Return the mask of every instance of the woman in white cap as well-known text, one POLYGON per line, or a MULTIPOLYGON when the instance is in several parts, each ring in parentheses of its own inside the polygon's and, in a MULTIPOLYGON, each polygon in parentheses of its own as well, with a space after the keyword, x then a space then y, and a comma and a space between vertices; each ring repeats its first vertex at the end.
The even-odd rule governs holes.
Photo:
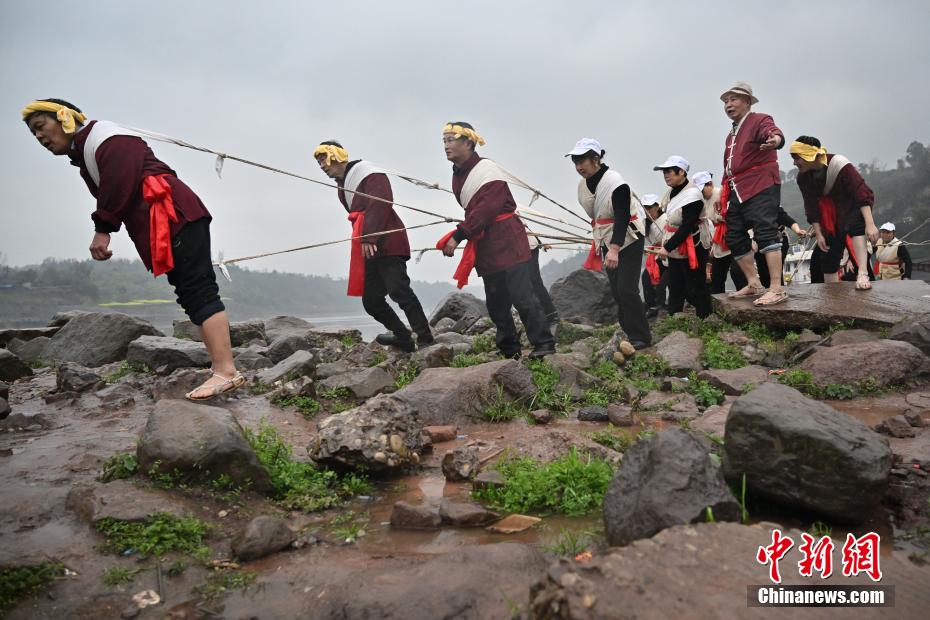
MULTIPOLYGON (((647 319, 657 318, 660 310, 665 308, 668 271, 665 262, 659 260, 655 253, 650 252, 647 256, 645 268, 642 275, 642 281, 643 297, 647 307, 647 319)), ((645 194, 641 200, 646 215, 645 224, 645 231, 646 243, 651 249, 660 246, 664 232, 665 218, 659 205, 659 197, 655 194, 645 194)))
POLYGON ((584 268, 599 271, 605 266, 612 294, 618 306, 618 321, 630 342, 637 350, 650 346, 652 338, 639 288, 645 242, 644 220, 646 216, 639 201, 621 175, 602 162, 605 153, 597 139, 582 138, 567 155, 571 158, 577 172, 582 178, 578 186, 578 200, 592 221, 593 239, 590 253, 584 268))
POLYGON ((875 256, 876 260, 874 270, 876 278, 883 280, 891 280, 900 279, 907 280, 911 279, 912 261, 906 246, 901 241, 895 237, 895 224, 886 221, 879 229, 880 238, 875 247, 875 256))
POLYGON ((665 181, 669 188, 661 202, 665 205, 666 219, 663 244, 655 251, 660 258, 668 258, 669 267, 668 296, 668 311, 670 315, 682 311, 686 299, 694 307, 698 317, 703 318, 712 313, 711 301, 705 274, 709 245, 709 233, 702 235, 702 216, 705 205, 702 193, 688 178, 689 162, 682 157, 673 154, 663 163, 653 167, 657 171, 662 171, 665 181))

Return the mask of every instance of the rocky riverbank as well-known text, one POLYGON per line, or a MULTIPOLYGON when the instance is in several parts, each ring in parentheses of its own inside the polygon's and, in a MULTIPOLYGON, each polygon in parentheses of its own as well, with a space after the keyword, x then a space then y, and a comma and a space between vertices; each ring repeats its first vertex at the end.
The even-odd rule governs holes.
MULTIPOLYGON (((410 355, 361 340, 356 330, 322 330, 291 316, 233 325, 237 363, 250 378, 249 388, 206 405, 183 402, 183 393, 203 380, 209 360, 190 323, 178 322, 170 336, 135 318, 120 314, 68 313, 42 329, 0 330, 0 484, 5 500, 0 512, 0 607, 12 618, 486 618, 763 617, 764 608, 746 608, 746 585, 767 583, 768 568, 755 561, 757 548, 770 542, 773 521, 798 542, 802 531, 832 537, 839 550, 848 534, 880 533, 884 585, 895 585, 895 609, 856 609, 864 617, 920 617, 930 602, 930 319, 914 310, 919 291, 876 290, 899 308, 854 325, 860 292, 833 290, 828 304, 807 300, 765 322, 765 313, 744 317, 726 300, 717 300, 720 314, 701 322, 685 314, 657 322, 655 347, 634 353, 602 307, 578 305, 579 291, 599 300, 604 282, 583 271, 552 288, 563 316, 557 353, 544 362, 498 359, 493 350, 493 328, 479 299, 453 293, 432 314, 437 344, 410 355)), ((821 583, 798 575, 796 546, 781 563, 787 584, 821 583)), ((839 573, 828 581, 839 586, 869 582, 839 573)), ((808 608, 800 617, 827 615, 808 608)))

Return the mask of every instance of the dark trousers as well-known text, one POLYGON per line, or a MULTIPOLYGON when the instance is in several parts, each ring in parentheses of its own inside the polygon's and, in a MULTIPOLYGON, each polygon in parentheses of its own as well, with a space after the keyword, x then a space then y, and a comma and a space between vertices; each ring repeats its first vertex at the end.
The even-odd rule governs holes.
POLYGON ((811 283, 824 283, 824 271, 822 267, 822 253, 818 245, 815 242, 812 252, 809 265, 810 279, 811 283))
POLYGON ((550 324, 557 323, 559 319, 557 310, 542 279, 538 263, 540 249, 538 246, 532 250, 532 257, 530 261, 530 279, 534 294, 545 317, 550 324))
POLYGON ((498 349, 506 356, 511 357, 521 352, 520 340, 511 312, 512 307, 516 308, 524 325, 529 340, 535 348, 554 346, 554 340, 542 311, 537 302, 531 282, 531 260, 498 272, 483 276, 487 310, 497 329, 496 342, 498 349))
POLYGON ((733 282, 736 290, 740 290, 746 286, 748 282, 739 265, 733 261, 732 253, 723 257, 710 259, 712 262, 712 270, 711 293, 718 294, 726 292, 726 282, 728 275, 733 282))
MULTIPOLYGON (((754 256, 755 261, 762 285, 766 288, 769 288, 771 284, 771 279, 766 259, 764 254, 760 252, 756 252, 754 256)), ((781 269, 780 280, 782 285, 784 285, 784 265, 789 247, 787 236, 783 235, 781 251, 781 269)))
POLYGON ((752 229, 757 247, 761 250, 780 242, 777 219, 780 202, 780 185, 771 185, 743 203, 737 201, 735 192, 731 192, 729 199, 729 207, 726 218, 727 229, 726 242, 735 258, 739 258, 751 252, 751 240, 747 232, 752 229))
POLYGON ((225 307, 220 298, 211 256, 209 227, 210 218, 202 219, 186 223, 176 234, 172 240, 173 269, 166 274, 168 282, 174 287, 178 302, 193 323, 198 326, 215 314, 224 311, 225 307))
POLYGON ((686 299, 695 309, 698 317, 703 318, 711 314, 711 302, 709 288, 706 282, 706 264, 709 251, 697 242, 695 249, 698 261, 698 269, 689 269, 688 259, 669 258, 669 275, 668 308, 669 314, 674 314, 682 311, 686 299))
POLYGON ((658 283, 653 285, 648 271, 643 271, 641 276, 644 302, 648 308, 657 308, 666 304, 666 292, 668 277, 668 271, 661 261, 658 261, 660 276, 658 283))
POLYGON ((365 287, 362 299, 365 311, 399 338, 406 340, 410 338, 410 332, 384 298, 388 296, 397 303, 405 314, 412 330, 417 333, 421 340, 432 336, 429 325, 421 304, 412 289, 406 268, 406 258, 395 256, 368 258, 365 263, 365 287))
POLYGON ((640 239, 619 251, 618 267, 614 269, 605 269, 613 297, 617 305, 618 311, 618 322, 632 344, 637 345, 651 345, 651 333, 646 315, 646 310, 639 292, 639 286, 645 240, 640 239))

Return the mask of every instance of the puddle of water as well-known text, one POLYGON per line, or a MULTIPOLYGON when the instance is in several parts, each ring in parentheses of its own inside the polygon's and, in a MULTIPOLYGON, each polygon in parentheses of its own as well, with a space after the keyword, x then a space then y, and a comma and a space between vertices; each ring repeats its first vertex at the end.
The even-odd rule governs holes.
POLYGON ((905 413, 910 407, 903 395, 884 395, 878 398, 873 397, 842 401, 823 401, 832 407, 856 418, 871 427, 876 425, 888 418, 905 413))

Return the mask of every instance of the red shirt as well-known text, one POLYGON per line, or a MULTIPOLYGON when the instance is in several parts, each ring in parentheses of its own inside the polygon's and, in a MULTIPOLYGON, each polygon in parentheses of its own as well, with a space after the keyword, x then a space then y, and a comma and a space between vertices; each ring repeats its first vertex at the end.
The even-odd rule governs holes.
MULTIPOLYGON (((385 199, 385 202, 355 194, 350 210, 347 194, 343 191, 344 178, 336 181, 339 186, 338 197, 347 212, 364 212, 363 234, 368 234, 405 227, 394 209, 392 189, 387 174, 375 173, 364 178, 357 187, 356 191, 385 199)), ((374 257, 391 256, 410 257, 410 248, 407 233, 403 231, 362 239, 362 243, 376 243, 378 250, 374 257)), ((358 161, 348 163, 346 174, 353 165, 358 161)))
POLYGON ((178 179, 174 171, 155 156, 145 141, 138 137, 125 135, 111 136, 98 147, 95 156, 100 175, 100 187, 95 184, 87 169, 84 159, 84 144, 95 121, 91 122, 75 134, 72 149, 69 155, 72 165, 79 167, 80 173, 91 193, 97 199, 97 207, 91 216, 98 232, 116 233, 124 223, 142 261, 151 272, 150 225, 150 207, 142 198, 142 181, 146 176, 167 174, 166 180, 171 187, 173 200, 178 222, 171 222, 170 227, 172 239, 186 223, 212 217, 199 198, 188 186, 178 179))
MULTIPOLYGON (((863 206, 874 206, 874 194, 854 165, 850 163, 842 168, 829 194, 834 203, 838 222, 842 223, 850 212, 863 206)), ((819 201, 822 196, 826 181, 825 168, 819 171, 805 173, 797 175, 797 182, 803 198, 805 211, 808 222, 812 224, 821 221, 819 201)), ((828 164, 833 158, 834 154, 827 154, 828 164)))
POLYGON ((775 125, 771 116, 760 113, 750 112, 727 134, 723 159, 724 169, 724 176, 735 176, 735 189, 730 195, 742 203, 748 200, 770 186, 780 184, 780 173, 775 150, 761 151, 758 149, 773 133, 781 138, 779 149, 783 147, 785 142, 784 133, 775 125), (735 139, 732 133, 736 130, 735 139))
MULTIPOLYGON (((505 181, 492 181, 482 186, 474 195, 465 210, 465 220, 457 226, 455 237, 459 240, 472 238, 484 231, 485 235, 478 243, 477 248, 476 269, 479 276, 490 275, 530 260, 531 255, 525 227, 517 216, 498 222, 493 221, 501 214, 516 212, 516 203, 505 181)), ((482 159, 474 152, 471 157, 461 166, 453 166, 452 188, 456 198, 460 198, 461 190, 470 171, 482 159)))

